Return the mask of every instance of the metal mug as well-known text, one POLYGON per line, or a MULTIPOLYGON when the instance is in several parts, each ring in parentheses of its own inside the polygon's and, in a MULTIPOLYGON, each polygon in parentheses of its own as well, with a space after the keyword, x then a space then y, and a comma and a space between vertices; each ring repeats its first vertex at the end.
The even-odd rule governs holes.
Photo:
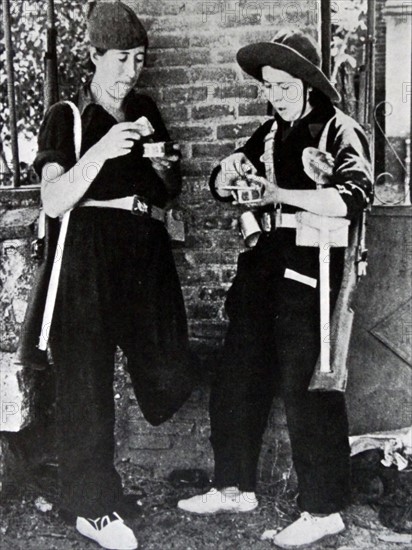
POLYGON ((250 248, 255 246, 257 242, 262 231, 260 226, 253 212, 251 211, 246 211, 241 215, 239 219, 239 223, 240 231, 244 240, 246 246, 250 248))

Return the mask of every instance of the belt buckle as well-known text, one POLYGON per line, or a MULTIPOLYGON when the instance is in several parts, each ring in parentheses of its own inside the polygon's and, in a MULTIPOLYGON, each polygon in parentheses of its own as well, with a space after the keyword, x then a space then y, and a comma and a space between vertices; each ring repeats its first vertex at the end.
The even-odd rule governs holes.
POLYGON ((131 212, 134 215, 141 216, 145 215, 149 215, 149 207, 139 196, 135 195, 134 194, 133 201, 131 212))

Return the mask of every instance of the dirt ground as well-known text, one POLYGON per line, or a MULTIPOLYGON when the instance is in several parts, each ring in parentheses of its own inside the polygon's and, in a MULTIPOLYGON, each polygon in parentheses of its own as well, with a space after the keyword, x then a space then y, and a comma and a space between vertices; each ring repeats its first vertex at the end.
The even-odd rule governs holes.
MULTIPOLYGON (((139 493, 140 513, 137 519, 128 522, 137 536, 140 548, 146 550, 267 550, 274 547, 270 541, 260 541, 263 531, 284 526, 298 515, 293 490, 287 487, 260 484, 258 495, 261 505, 252 513, 236 515, 223 514, 205 517, 192 515, 179 511, 176 506, 178 500, 199 492, 196 488, 180 483, 136 477, 130 465, 121 468, 127 491, 139 493)), ((54 506, 51 511, 42 512, 36 508, 35 501, 41 496, 52 502, 53 496, 49 490, 30 483, 17 495, 10 495, 0 508, 0 549, 5 550, 95 550, 99 546, 89 541, 75 531, 74 527, 63 522, 58 515, 54 506)), ((361 549, 387 550, 412 548, 412 536, 398 535, 380 525, 376 509, 366 505, 353 505, 343 514, 347 529, 344 533, 310 547, 314 549, 356 550, 361 549)))

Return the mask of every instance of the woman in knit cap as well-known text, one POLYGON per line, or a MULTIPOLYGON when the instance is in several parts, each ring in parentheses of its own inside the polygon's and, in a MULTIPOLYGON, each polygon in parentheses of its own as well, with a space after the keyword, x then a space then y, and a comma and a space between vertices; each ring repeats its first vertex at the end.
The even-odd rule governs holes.
POLYGON ((49 342, 57 377, 58 438, 59 474, 62 511, 76 521, 77 530, 106 548, 132 549, 137 547, 137 539, 121 518, 128 502, 123 493, 121 479, 114 466, 114 403, 113 392, 114 356, 117 344, 123 350, 134 389, 143 414, 152 424, 157 425, 170 418, 190 394, 192 382, 189 366, 186 318, 181 291, 164 222, 164 208, 181 190, 179 157, 176 153, 155 159, 144 155, 144 144, 148 142, 169 142, 170 138, 154 101, 134 90, 144 65, 148 42, 146 32, 133 10, 124 3, 91 3, 88 19, 91 61, 94 67, 93 77, 74 99, 81 116, 81 158, 76 161, 74 144, 75 122, 72 110, 66 102, 58 103, 49 110, 41 127, 35 168, 42 177, 42 198, 45 212, 53 218, 71 211, 64 248, 49 342))
MULTIPOLYGON (((320 57, 317 45, 300 31, 282 31, 271 41, 249 45, 238 51, 237 60, 243 70, 263 84, 264 93, 274 109, 274 117, 260 126, 243 147, 222 161, 214 171, 211 180, 211 189, 216 200, 245 202, 243 195, 252 196, 257 218, 262 215, 262 233, 254 249, 240 255, 237 275, 229 292, 226 307, 230 322, 219 368, 213 384, 210 403, 211 439, 215 457, 215 486, 209 493, 180 501, 179 508, 194 513, 248 512, 259 506, 255 494, 258 461, 263 437, 275 391, 279 388, 283 394, 295 468, 297 472, 301 518, 272 538, 277 545, 284 548, 299 547, 344 530, 340 511, 349 503, 349 452, 347 419, 343 394, 338 392, 312 392, 307 390, 318 358, 320 345, 319 270, 319 247, 296 246, 296 231, 288 222, 295 219, 295 213, 304 210, 322 216, 347 218, 355 222, 371 197, 371 169, 367 138, 358 124, 332 105, 340 99, 337 91, 320 69, 320 57), (325 139, 326 151, 317 151, 317 160, 307 174, 304 164, 304 153, 319 148, 322 135, 325 139), (254 184, 264 192, 261 200, 250 191, 254 184), (326 184, 323 189, 317 189, 318 178, 326 184), (328 177, 319 168, 323 165, 329 173, 328 177)), ((344 248, 336 248, 331 251, 330 269, 331 305, 335 303, 342 279, 344 248)))

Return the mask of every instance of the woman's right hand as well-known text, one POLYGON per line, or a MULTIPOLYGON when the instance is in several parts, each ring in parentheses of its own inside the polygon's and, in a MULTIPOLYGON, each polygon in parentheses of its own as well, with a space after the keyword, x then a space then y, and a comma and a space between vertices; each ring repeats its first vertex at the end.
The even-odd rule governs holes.
POLYGON ((217 192, 220 196, 225 197, 233 195, 233 187, 238 186, 242 181, 244 182, 247 174, 254 173, 257 171, 245 155, 241 151, 230 155, 221 161, 220 164, 221 169, 217 177, 215 186, 217 192))
POLYGON ((220 163, 222 174, 228 185, 232 185, 236 181, 240 179, 244 179, 248 173, 255 171, 253 166, 247 158, 242 152, 237 152, 239 153, 234 153, 223 159, 220 163))
POLYGON ((93 147, 93 152, 97 159, 103 161, 127 155, 131 150, 135 141, 141 140, 141 135, 139 131, 138 126, 135 122, 122 122, 114 125, 93 147))

